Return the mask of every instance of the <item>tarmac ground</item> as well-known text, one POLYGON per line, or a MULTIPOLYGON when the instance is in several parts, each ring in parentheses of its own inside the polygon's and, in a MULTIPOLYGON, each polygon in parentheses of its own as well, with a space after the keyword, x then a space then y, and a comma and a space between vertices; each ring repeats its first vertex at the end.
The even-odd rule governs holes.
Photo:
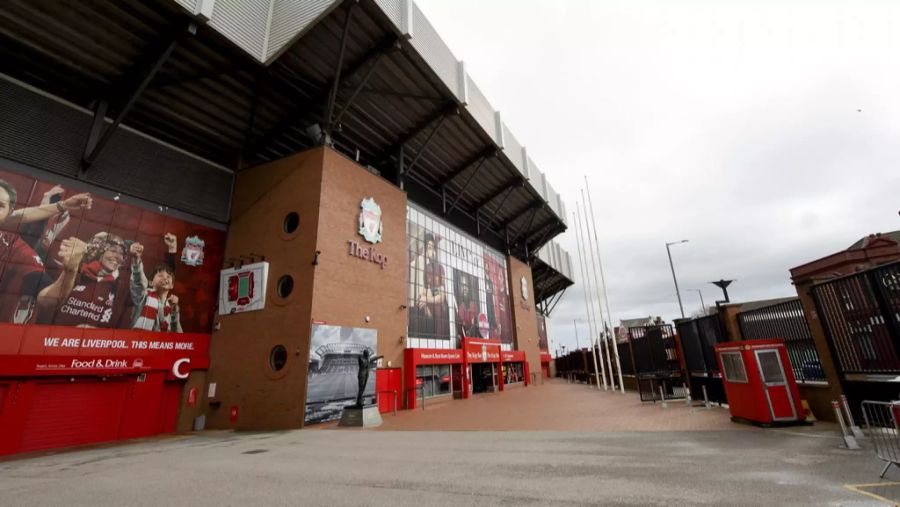
POLYGON ((214 431, 170 436, 0 461, 0 506, 10 506, 291 505, 888 505, 900 500, 900 471, 892 469, 882 481, 878 477, 883 463, 877 460, 866 438, 861 451, 846 451, 834 425, 823 422, 810 427, 767 429, 730 423, 727 408, 693 408, 673 401, 664 409, 658 404, 641 404, 635 395, 600 392, 587 386, 556 381, 536 386, 483 395, 474 399, 427 404, 426 409, 385 415, 385 424, 377 430, 339 429, 332 425, 293 431, 241 433, 214 431), (477 422, 463 423, 477 415, 477 422))

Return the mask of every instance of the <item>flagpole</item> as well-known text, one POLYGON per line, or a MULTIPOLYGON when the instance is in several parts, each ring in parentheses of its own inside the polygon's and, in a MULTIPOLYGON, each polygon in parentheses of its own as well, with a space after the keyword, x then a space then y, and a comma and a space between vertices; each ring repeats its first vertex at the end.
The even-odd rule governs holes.
MULTIPOLYGON (((576 237, 579 253, 579 261, 582 277, 586 286, 584 294, 585 298, 586 313, 586 317, 588 321, 589 329, 589 334, 593 335, 593 323, 591 307, 588 301, 588 297, 590 292, 590 282, 585 275, 585 265, 582 247, 582 241, 580 233, 581 227, 579 217, 574 213, 576 221, 576 237)), ((592 350, 592 355, 596 380, 598 391, 601 387, 601 379, 597 365, 597 358, 592 350)), ((606 383, 605 372, 602 378, 603 389, 607 390, 606 383)), ((576 205, 577 209, 579 205, 577 201, 576 205)))
POLYGON ((587 190, 588 204, 589 202, 592 223, 594 228, 594 236, 596 244, 597 254, 604 299, 606 307, 607 324, 607 332, 609 337, 609 341, 611 341, 616 364, 620 389, 623 394, 625 393, 620 360, 617 342, 612 335, 613 325, 612 320, 612 316, 609 305, 609 301, 599 244, 599 238, 596 228, 595 214, 593 209, 591 193, 586 174, 584 177, 587 190))
MULTIPOLYGON (((596 261, 594 257, 594 249, 590 242, 591 230, 587 215, 588 215, 587 202, 585 199, 584 189, 581 189, 581 194, 583 206, 582 211, 584 215, 585 236, 584 237, 591 255, 591 266, 593 274, 593 286, 597 296, 597 307, 601 325, 598 326, 598 346, 603 334, 602 330, 604 322, 604 316, 601 293, 601 289, 598 276, 597 277, 596 261)), ((605 348, 606 364, 605 370, 609 377, 610 384, 613 390, 615 390, 615 382, 607 344, 605 348)), ((604 353, 599 351, 599 361, 603 362, 604 353)))

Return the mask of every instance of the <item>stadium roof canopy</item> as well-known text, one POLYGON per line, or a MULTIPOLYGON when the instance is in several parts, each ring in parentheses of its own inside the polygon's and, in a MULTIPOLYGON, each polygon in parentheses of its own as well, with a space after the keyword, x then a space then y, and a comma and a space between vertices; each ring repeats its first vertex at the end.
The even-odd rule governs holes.
MULTIPOLYGON (((117 0, 86 2, 51 0, 13 0, 0 3, 3 74, 94 112, 96 130, 100 132, 103 118, 114 127, 124 125, 236 172, 325 142, 407 190, 411 199, 486 242, 538 267, 534 271, 537 301, 545 301, 572 283, 570 256, 549 241, 567 229, 565 204, 464 69, 412 0, 241 0, 117 0)), ((105 134, 91 136, 82 158, 82 169, 88 172, 110 138, 105 134)))

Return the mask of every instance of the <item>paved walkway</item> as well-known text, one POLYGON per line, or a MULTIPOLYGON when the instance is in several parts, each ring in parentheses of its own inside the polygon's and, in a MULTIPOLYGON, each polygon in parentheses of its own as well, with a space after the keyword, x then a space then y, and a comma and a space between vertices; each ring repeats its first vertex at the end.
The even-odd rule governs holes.
POLYGON ((884 481, 877 480, 881 466, 864 439, 862 451, 845 451, 833 425, 779 429, 763 429, 730 423, 726 409, 693 409, 672 402, 668 409, 638 402, 636 395, 598 392, 584 385, 555 383, 430 405, 425 410, 385 416, 385 425, 375 431, 318 426, 319 430, 243 433, 217 431, 153 439, 0 462, 0 506, 127 506, 360 505, 387 506, 456 505, 888 505, 879 498, 900 498, 900 471, 892 470, 884 481), (391 431, 420 429, 473 431, 391 431), (541 431, 483 431, 512 429, 541 431))
POLYGON ((732 423, 727 409, 719 407, 708 409, 686 407, 683 401, 668 403, 668 408, 663 409, 660 403, 642 403, 636 393, 605 392, 584 384, 569 384, 562 380, 555 379, 528 387, 514 387, 503 392, 478 394, 467 400, 454 400, 446 397, 438 401, 426 400, 425 410, 400 411, 396 417, 385 413, 382 430, 562 430, 589 431, 675 431, 698 430, 732 430, 739 427, 732 423))

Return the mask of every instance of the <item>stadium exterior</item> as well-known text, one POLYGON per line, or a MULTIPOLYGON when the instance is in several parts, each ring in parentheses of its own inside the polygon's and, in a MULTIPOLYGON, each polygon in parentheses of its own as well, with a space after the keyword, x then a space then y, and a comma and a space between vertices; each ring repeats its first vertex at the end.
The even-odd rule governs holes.
POLYGON ((412 1, 132 0, 65 4, 40 1, 3 3, 0 90, 0 376, 0 455, 142 436, 194 427, 250 429, 294 428, 330 417, 356 388, 355 360, 366 352, 384 356, 365 393, 410 409, 427 397, 461 398, 529 383, 547 373, 549 359, 544 318, 572 282, 570 257, 551 239, 566 230, 565 207, 556 192, 412 1))

